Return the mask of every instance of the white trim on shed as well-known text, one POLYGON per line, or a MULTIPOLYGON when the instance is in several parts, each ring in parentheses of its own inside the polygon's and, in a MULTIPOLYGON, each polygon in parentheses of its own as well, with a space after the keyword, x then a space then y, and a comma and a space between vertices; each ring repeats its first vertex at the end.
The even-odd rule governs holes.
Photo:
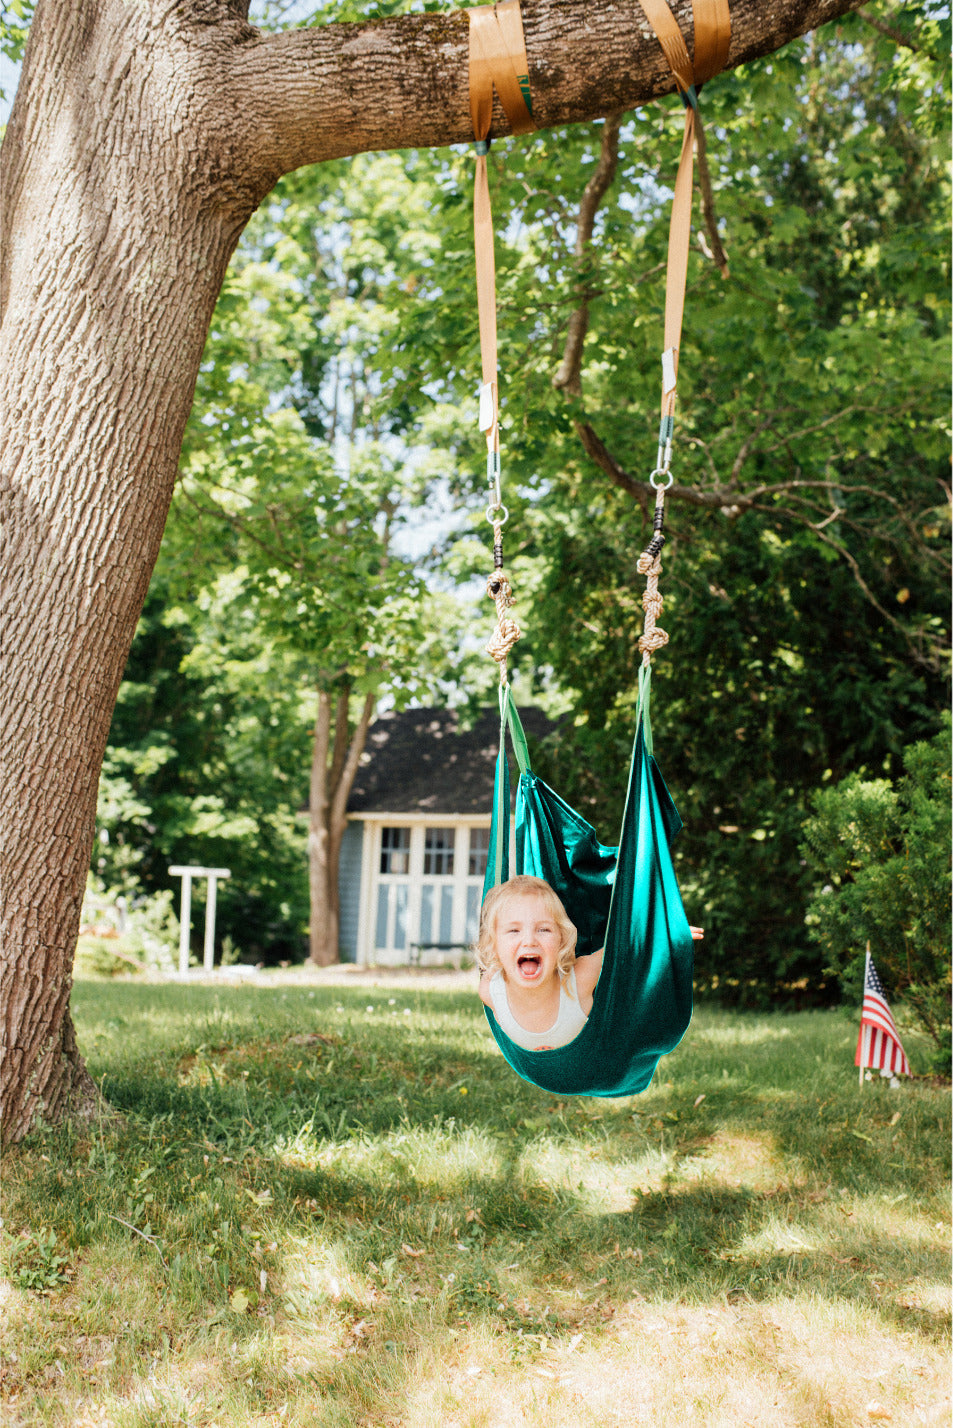
POLYGON ((356 955, 359 965, 425 964, 460 957, 475 938, 486 863, 491 818, 486 815, 442 815, 434 813, 388 813, 352 814, 351 821, 363 823, 360 891, 356 955))

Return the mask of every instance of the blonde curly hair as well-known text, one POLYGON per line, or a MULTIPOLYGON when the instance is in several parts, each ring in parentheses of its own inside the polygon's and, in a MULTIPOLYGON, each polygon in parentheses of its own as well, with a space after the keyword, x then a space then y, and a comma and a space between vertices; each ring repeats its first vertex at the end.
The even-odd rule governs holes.
POLYGON ((577 929, 570 920, 560 899, 552 887, 542 879, 526 875, 518 875, 495 887, 487 894, 481 912, 478 937, 473 948, 482 976, 492 976, 502 968, 496 949, 498 922, 506 904, 512 897, 536 895, 544 902, 561 936, 561 943, 557 956, 557 972, 562 982, 567 978, 576 958, 577 929))

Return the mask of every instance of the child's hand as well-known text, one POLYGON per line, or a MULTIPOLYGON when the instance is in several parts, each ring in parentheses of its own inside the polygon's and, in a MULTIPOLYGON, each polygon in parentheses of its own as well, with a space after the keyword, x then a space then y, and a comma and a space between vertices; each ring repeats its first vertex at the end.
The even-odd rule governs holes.
POLYGON ((702 940, 704 936, 704 929, 694 926, 690 926, 691 935, 693 940, 702 940))

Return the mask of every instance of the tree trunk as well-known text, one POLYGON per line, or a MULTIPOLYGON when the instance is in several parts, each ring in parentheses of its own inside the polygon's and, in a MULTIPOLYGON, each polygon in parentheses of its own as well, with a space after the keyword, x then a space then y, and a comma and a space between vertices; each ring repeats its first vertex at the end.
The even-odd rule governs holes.
POLYGON ((339 962, 340 911, 339 881, 340 851, 346 824, 346 805, 364 748, 374 708, 374 696, 367 695, 355 729, 349 738, 349 690, 338 694, 333 739, 331 733, 331 695, 321 690, 316 721, 311 770, 308 849, 309 855, 310 911, 309 960, 317 965, 327 966, 339 962))
MULTIPOLYGON (((467 93, 467 21, 460 10, 262 36, 226 0, 74 0, 39 0, 3 149, 0 369, 6 589, 3 823, 5 844, 2 1130, 6 1140, 22 1137, 39 1113, 53 1120, 92 1096, 69 1018, 71 971, 94 825, 98 778, 116 693, 159 546, 206 332, 230 255, 248 218, 282 174, 307 163, 364 150, 462 142, 471 138, 467 93)), ((580 0, 525 0, 524 15, 535 113, 541 126, 587 119, 639 103, 673 87, 667 68, 636 7, 591 6, 580 0)), ((857 5, 858 0, 736 0, 730 64, 752 58, 857 5)), ((677 0, 683 29, 691 29, 689 0, 677 0)))
POLYGON ((338 960, 338 931, 331 906, 330 859, 328 820, 330 805, 328 793, 328 758, 331 739, 330 726, 330 694, 320 690, 314 736, 310 784, 308 849, 310 906, 309 941, 309 960, 318 965, 330 965, 338 960))

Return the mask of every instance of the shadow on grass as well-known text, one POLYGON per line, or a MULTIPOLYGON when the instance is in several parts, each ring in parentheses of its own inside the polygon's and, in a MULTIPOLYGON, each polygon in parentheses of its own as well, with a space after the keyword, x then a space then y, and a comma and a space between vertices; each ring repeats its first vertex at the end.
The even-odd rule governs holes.
MULTIPOLYGON (((856 1195, 874 1195, 893 1179, 870 1136, 856 1142, 843 1127, 780 1102, 768 1110, 752 1095, 740 1093, 714 1117, 699 1110, 694 1124, 633 1112, 631 1100, 619 1111, 588 1103, 540 1102, 533 1088, 516 1085, 493 1052, 466 1061, 467 1079, 485 1092, 464 1097, 445 1080, 459 1069, 459 1047, 433 1043, 434 1070, 395 1089, 391 1084, 400 1039, 377 1035, 377 1068, 390 1090, 360 1082, 361 1057, 345 1083, 315 1085, 312 1074, 287 1076, 272 1063, 268 1089, 259 1086, 251 1104, 247 1084, 177 1085, 164 1075, 107 1076, 104 1087, 112 1103, 152 1136, 172 1128, 179 1145, 191 1140, 193 1162, 211 1151, 242 1166, 251 1182, 266 1186, 278 1220, 262 1231, 269 1237, 284 1225, 334 1241, 334 1258, 357 1278, 373 1266, 402 1256, 408 1243, 459 1255, 445 1299, 501 1328, 536 1320, 492 1307, 507 1299, 498 1266, 517 1250, 532 1263, 532 1283, 570 1285, 603 1278, 607 1297, 704 1303, 757 1302, 804 1293, 864 1308, 887 1325, 941 1338, 949 1316, 914 1304, 904 1307, 894 1291, 909 1277, 912 1252, 919 1280, 943 1285, 949 1260, 916 1229, 885 1235, 856 1226, 831 1165, 848 1169, 856 1195), (593 1213, 588 1189, 535 1175, 532 1167, 546 1145, 595 1157, 596 1180, 603 1157, 607 1174, 628 1176, 629 1210, 593 1213), (770 1146, 769 1188, 679 1181, 680 1171, 724 1144, 770 1146), (442 1137, 449 1155, 462 1137, 479 1137, 462 1164, 420 1174, 421 1132, 442 1137), (656 1136, 671 1137, 661 1178, 672 1188, 641 1190, 640 1158, 658 1156, 656 1136), (296 1165, 294 1139, 308 1127, 306 1154, 326 1156, 329 1165, 296 1165), (472 1170, 473 1154, 484 1157, 484 1169, 472 1170)), ((137 1136, 131 1124, 127 1158, 133 1158, 137 1136)), ((425 1294, 440 1292, 442 1281, 426 1281, 425 1294)))
MULTIPOLYGON (((553 1098, 516 1078, 501 1059, 469 994, 374 996, 370 1013, 367 990, 333 989, 314 999, 306 992, 106 987, 86 995, 82 1032, 93 1070, 125 1124, 37 1136, 14 1155, 4 1211, 14 1232, 38 1214, 81 1259, 109 1235, 131 1278, 145 1265, 196 1335, 213 1332, 236 1289, 253 1298, 265 1269, 271 1313, 284 1323, 326 1318, 337 1345, 311 1377, 316 1389, 347 1403, 348 1423, 399 1405, 412 1392, 418 1343, 475 1327, 505 1338, 510 1352, 531 1353, 534 1341, 567 1339, 632 1304, 753 1305, 801 1297, 856 1308, 884 1327, 942 1341, 948 1316, 917 1297, 917 1286, 945 1286, 949 1260, 924 1232, 925 1205, 938 1204, 949 1148, 947 1097, 915 1087, 901 1100, 877 1084, 860 1095, 851 1069, 854 1030, 831 1017, 703 1017, 644 1096, 615 1102, 553 1098)), ((260 1311, 228 1319, 229 1336, 260 1333, 260 1311)))

